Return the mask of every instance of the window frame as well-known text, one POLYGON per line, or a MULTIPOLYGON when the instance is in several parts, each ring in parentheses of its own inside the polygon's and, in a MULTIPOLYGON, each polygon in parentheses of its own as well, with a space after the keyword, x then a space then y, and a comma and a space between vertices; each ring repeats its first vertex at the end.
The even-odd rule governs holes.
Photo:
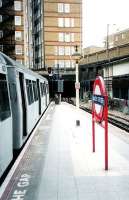
POLYGON ((21 26, 22 24, 22 17, 20 16, 15 16, 15 25, 17 26, 21 26))
POLYGON ((17 11, 22 11, 22 2, 20 1, 14 1, 14 10, 17 11))
POLYGON ((9 94, 7 81, 6 76, 6 74, 4 74, 0 73, 0 121, 4 121, 5 120, 11 116, 11 111, 10 107, 9 94))
POLYGON ((28 104, 30 105, 34 103, 34 94, 33 89, 32 80, 28 79, 25 80, 26 84, 26 88, 27 94, 28 104))

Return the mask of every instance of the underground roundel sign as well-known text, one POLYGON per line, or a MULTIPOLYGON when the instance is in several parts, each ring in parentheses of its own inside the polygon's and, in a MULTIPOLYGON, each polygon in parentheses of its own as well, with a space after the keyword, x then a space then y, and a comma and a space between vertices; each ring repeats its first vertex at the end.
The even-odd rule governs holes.
POLYGON ((92 104, 92 112, 94 113, 94 117, 97 122, 101 122, 103 120, 105 101, 105 96, 107 96, 107 94, 103 78, 100 76, 98 76, 95 81, 94 84, 93 89, 92 104))

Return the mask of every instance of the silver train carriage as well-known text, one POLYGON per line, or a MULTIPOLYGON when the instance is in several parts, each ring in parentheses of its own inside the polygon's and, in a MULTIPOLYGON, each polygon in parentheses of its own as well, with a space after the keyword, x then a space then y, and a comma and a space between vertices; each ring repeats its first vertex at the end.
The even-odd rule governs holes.
MULTIPOLYGON (((5 157, 9 157, 8 155, 10 152, 10 156, 9 163, 12 157, 12 152, 13 149, 20 149, 35 126, 37 122, 47 107, 49 103, 49 95, 48 80, 43 77, 26 68, 22 65, 14 61, 1 52, 0 54, 1 62, 1 66, 5 68, 5 73, 4 71, 7 81, 7 95, 9 92, 8 103, 8 107, 10 115, 9 116, 8 122, 3 123, 1 127, 0 128, 0 133, 3 131, 4 135, 9 134, 9 136, 4 139, 3 137, 3 147, 0 142, 0 148, 4 148, 6 149, 7 145, 7 138, 10 142, 10 149, 7 155, 6 151, 8 150, 4 150, 5 151, 4 155, 5 157), (13 141, 11 141, 11 136, 13 139, 13 141), (8 123, 8 126, 5 124, 8 123)), ((1 168, 2 163, 0 157, 0 170, 1 168)), ((8 101, 4 100, 3 104, 8 101)), ((0 105, 1 107, 5 105, 0 105)), ((0 104, 3 101, 1 100, 0 104)), ((1 114, 1 109, 0 112, 1 114)))
POLYGON ((9 89, 7 73, 7 69, 5 66, 4 60, 3 60, 0 55, 0 177, 4 172, 11 161, 13 157, 13 143, 12 136, 13 132, 12 125, 12 118, 10 102, 9 89))

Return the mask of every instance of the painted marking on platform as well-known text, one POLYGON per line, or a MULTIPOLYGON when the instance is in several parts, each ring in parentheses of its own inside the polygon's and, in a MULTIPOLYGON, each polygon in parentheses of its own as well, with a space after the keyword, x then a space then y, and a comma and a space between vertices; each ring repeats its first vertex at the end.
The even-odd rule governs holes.
POLYGON ((19 179, 17 185, 17 189, 15 190, 14 191, 12 195, 11 200, 24 200, 24 198, 28 189, 30 184, 30 180, 31 176, 27 174, 22 174, 19 179))
MULTIPOLYGON (((0 198, 1 198, 3 194, 6 189, 6 188, 12 177, 18 166, 20 162, 23 157, 23 156, 25 153, 31 142, 33 137, 34 137, 35 134, 38 129, 38 128, 43 122, 44 121, 47 114, 50 108, 48 106, 48 108, 41 119, 39 121, 36 127, 28 140, 25 146, 18 157, 9 173, 6 178, 2 185, 1 184, 0 193, 0 198)), ((14 199, 16 200, 16 198, 14 199)))

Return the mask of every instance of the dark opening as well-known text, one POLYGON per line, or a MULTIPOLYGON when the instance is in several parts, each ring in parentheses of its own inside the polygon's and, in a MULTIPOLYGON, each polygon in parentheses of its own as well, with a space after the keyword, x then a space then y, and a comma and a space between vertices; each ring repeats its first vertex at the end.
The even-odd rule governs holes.
POLYGON ((39 106, 39 116, 41 113, 41 97, 40 90, 39 79, 37 79, 37 86, 38 94, 39 106))
POLYGON ((10 117, 11 114, 9 102, 9 97, 7 85, 6 75, 2 74, 0 74, 0 121, 2 121, 10 117))
POLYGON ((24 75, 21 73, 19 73, 20 88, 21 90, 22 106, 22 111, 24 112, 22 112, 23 126, 23 136, 26 136, 27 134, 27 121, 26 123, 27 119, 26 108, 25 98, 24 83, 24 75))

